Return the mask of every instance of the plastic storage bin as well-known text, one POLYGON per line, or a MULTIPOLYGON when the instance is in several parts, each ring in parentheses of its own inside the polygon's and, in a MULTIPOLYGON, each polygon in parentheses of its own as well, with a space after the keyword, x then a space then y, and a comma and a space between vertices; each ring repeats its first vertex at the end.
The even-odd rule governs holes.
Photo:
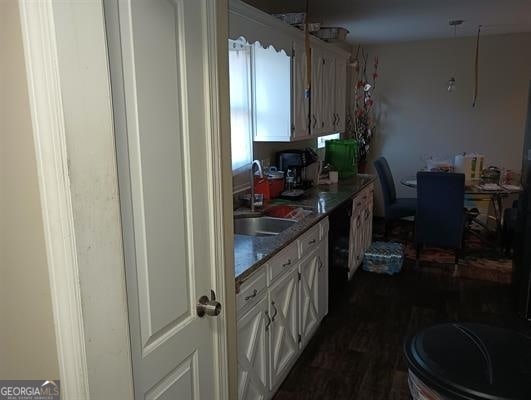
POLYGON ((347 35, 350 34, 348 30, 342 27, 322 27, 314 34, 319 38, 327 41, 340 40, 345 40, 347 35))
POLYGON ((303 24, 305 20, 306 13, 302 12, 297 12, 295 13, 287 13, 271 14, 275 17, 279 19, 288 24, 292 25, 303 24))
POLYGON ((409 383, 412 400, 518 400, 531 399, 531 338, 522 334, 507 330, 479 324, 467 323, 446 323, 427 328, 412 336, 406 343, 404 349, 409 368, 409 383))
POLYGON ((356 140, 352 139, 336 139, 332 140, 325 141, 325 161, 334 166, 339 173, 339 178, 341 179, 351 177, 357 175, 357 153, 358 145, 356 140))
POLYGON ((402 244, 389 242, 374 242, 365 253, 362 265, 362 269, 370 272, 383 273, 391 275, 398 273, 401 270, 404 258, 404 248, 402 244))

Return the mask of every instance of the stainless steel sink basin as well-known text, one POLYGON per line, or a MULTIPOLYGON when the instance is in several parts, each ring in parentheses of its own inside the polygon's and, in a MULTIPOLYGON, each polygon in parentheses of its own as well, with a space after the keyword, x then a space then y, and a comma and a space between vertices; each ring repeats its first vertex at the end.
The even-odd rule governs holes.
POLYGON ((277 235, 297 223, 297 221, 292 219, 277 218, 273 217, 261 216, 263 217, 238 218, 234 220, 234 233, 236 234, 254 236, 272 236, 277 235))

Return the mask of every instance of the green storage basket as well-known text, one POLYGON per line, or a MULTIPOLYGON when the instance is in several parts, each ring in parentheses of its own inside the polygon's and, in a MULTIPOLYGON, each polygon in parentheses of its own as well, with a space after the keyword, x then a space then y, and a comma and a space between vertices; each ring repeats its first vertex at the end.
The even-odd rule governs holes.
POLYGON ((356 139, 336 139, 332 140, 325 141, 325 161, 335 167, 338 171, 339 179, 348 178, 357 175, 357 163, 358 145, 356 139))

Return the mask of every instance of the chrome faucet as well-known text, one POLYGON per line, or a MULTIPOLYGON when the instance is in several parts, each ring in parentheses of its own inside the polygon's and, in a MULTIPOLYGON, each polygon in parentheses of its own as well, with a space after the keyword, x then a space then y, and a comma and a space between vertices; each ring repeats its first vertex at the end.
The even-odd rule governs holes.
POLYGON ((256 165, 258 169, 260 179, 261 178, 263 178, 262 166, 259 160, 253 160, 250 167, 250 186, 251 190, 250 205, 251 212, 255 212, 255 198, 254 179, 254 166, 256 165))

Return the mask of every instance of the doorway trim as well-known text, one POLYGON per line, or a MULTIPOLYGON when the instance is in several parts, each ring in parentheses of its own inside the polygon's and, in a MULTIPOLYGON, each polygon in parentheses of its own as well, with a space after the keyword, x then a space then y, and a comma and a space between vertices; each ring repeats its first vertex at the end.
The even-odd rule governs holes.
MULTIPOLYGON (((133 389, 125 282, 112 107, 103 4, 103 0, 84 2, 64 2, 19 0, 21 23, 43 219, 62 393, 65 398, 81 399, 116 398, 133 399, 133 389)), ((228 72, 226 54, 228 23, 227 0, 205 0, 204 13, 212 23, 204 33, 213 45, 209 47, 210 67, 208 71, 210 98, 208 118, 212 132, 209 152, 213 167, 210 202, 215 219, 214 235, 220 239, 213 248, 219 267, 212 278, 220 298, 224 300, 224 316, 216 326, 217 363, 220 367, 217 383, 222 400, 236 398, 236 323, 232 245, 232 212, 228 83, 218 77, 228 72)))
POLYGON ((66 398, 90 399, 89 386, 79 272, 72 200, 68 172, 68 156, 66 140, 66 130, 61 90, 53 8, 52 2, 41 2, 37 8, 33 2, 19 0, 19 4, 23 42, 36 156, 39 188, 45 234, 46 251, 54 321, 62 394, 66 398))

